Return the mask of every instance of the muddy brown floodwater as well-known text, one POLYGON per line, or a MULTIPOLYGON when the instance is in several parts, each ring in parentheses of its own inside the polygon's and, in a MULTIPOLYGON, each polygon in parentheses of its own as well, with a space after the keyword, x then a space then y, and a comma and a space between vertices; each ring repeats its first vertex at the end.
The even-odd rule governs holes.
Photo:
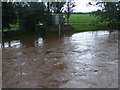
POLYGON ((3 88, 118 88, 118 33, 117 31, 110 33, 107 31, 95 31, 93 32, 88 32, 78 33, 71 35, 58 37, 44 38, 40 38, 25 40, 16 40, 9 42, 5 42, 3 46, 3 69, 2 73, 3 77, 3 88))

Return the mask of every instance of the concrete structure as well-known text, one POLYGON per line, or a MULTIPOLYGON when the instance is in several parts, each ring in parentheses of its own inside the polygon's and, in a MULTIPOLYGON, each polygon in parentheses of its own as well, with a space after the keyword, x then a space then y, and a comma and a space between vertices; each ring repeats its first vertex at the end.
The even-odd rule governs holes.
POLYGON ((63 25, 65 23, 65 19, 64 14, 53 14, 51 15, 52 19, 51 17, 52 21, 51 19, 52 23, 52 25, 60 25, 58 24, 63 25))
POLYGON ((57 14, 53 13, 55 14, 48 15, 46 19, 47 19, 47 22, 46 22, 48 26, 47 27, 46 29, 45 26, 42 24, 37 24, 36 31, 42 31, 43 30, 44 32, 45 29, 51 31, 56 32, 54 31, 59 31, 60 34, 60 31, 67 31, 65 30, 69 31, 72 30, 72 26, 68 24, 65 24, 65 18, 64 14, 57 14))

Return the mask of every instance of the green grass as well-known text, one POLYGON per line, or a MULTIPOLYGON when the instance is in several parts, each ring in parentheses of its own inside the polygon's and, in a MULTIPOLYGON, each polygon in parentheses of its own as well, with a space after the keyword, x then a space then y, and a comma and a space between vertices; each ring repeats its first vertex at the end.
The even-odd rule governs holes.
POLYGON ((96 19, 98 18, 89 14, 72 14, 69 19, 69 22, 72 23, 92 23, 92 21, 98 20, 96 19))
MULTIPOLYGON (((19 23, 15 23, 17 24, 9 24, 10 28, 11 26, 10 30, 19 30, 19 23)), ((9 29, 7 28, 2 29, 5 30, 9 31, 9 29)))
POLYGON ((95 22, 98 18, 92 15, 88 14, 72 14, 69 19, 69 24, 71 24, 74 30, 73 32, 79 32, 88 31, 92 31, 106 29, 106 24, 108 23, 103 23, 100 25, 94 25, 93 23, 97 24, 95 22))
POLYGON ((10 27, 12 27, 11 30, 19 30, 19 23, 15 24, 10 24, 10 27))

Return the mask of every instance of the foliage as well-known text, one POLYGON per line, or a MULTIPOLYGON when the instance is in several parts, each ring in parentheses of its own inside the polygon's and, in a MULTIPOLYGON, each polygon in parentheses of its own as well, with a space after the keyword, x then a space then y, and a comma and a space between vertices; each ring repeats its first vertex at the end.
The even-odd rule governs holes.
POLYGON ((27 3, 18 3, 16 4, 15 2, 15 6, 18 13, 17 14, 18 16, 21 29, 32 31, 36 30, 35 29, 35 25, 38 24, 39 21, 43 23, 44 23, 44 19, 46 7, 44 3, 43 2, 37 3, 39 2, 29 2, 27 3))
POLYGON ((16 11, 11 2, 7 3, 8 2, 2 2, 2 29, 6 28, 10 29, 11 28, 9 24, 15 24, 17 21, 16 11))
MULTIPOLYGON (((54 12, 55 13, 61 13, 65 11, 65 5, 67 5, 66 2, 51 2, 47 3, 48 7, 44 2, 13 2, 9 3, 5 2, 4 4, 3 2, 3 27, 6 28, 6 27, 8 28, 10 27, 9 24, 13 24, 16 23, 16 20, 19 24, 19 28, 20 30, 24 30, 28 32, 29 31, 33 31, 31 32, 35 31, 36 25, 37 24, 40 22, 44 24, 44 25, 48 25, 49 23, 50 21, 51 23, 51 18, 50 13, 54 12)), ((67 15, 68 17, 66 18, 69 18, 70 14, 73 10, 74 5, 73 3, 69 3, 69 6, 68 4, 69 9, 67 13, 68 13, 67 15)))
POLYGON ((92 13, 96 16, 97 16, 101 17, 99 18, 99 22, 102 22, 107 21, 108 22, 108 26, 111 28, 114 28, 115 29, 120 21, 119 17, 120 11, 120 3, 116 2, 98 2, 97 1, 96 6, 102 7, 102 9, 94 12, 92 13))
POLYGON ((64 9, 63 6, 64 8, 65 2, 51 2, 50 4, 50 8, 51 12, 58 13, 62 13, 64 9))
POLYGON ((73 9, 75 6, 75 2, 70 0, 68 1, 70 2, 66 2, 65 12, 67 13, 66 17, 67 19, 67 23, 69 23, 69 18, 74 9, 73 9))

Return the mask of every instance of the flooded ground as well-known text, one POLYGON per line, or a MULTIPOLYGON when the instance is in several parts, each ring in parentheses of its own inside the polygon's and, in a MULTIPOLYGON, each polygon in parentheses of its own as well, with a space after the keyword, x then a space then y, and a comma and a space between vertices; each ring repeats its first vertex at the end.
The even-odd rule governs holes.
POLYGON ((3 56, 3 88, 117 88, 118 86, 118 33, 116 32, 109 33, 108 31, 96 31, 92 32, 86 32, 73 34, 73 35, 57 37, 45 38, 40 38, 25 40, 19 41, 21 40, 15 40, 11 42, 6 42, 4 43, 3 56))

